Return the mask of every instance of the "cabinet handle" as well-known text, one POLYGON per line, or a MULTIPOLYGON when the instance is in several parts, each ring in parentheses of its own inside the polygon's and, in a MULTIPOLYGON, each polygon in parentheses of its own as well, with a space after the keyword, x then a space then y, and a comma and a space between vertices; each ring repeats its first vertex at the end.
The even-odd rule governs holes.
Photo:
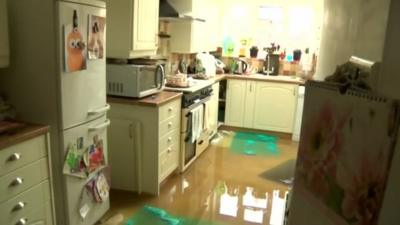
POLYGON ((26 203, 24 202, 19 202, 13 207, 12 212, 15 212, 23 209, 26 205, 26 203))
POLYGON ((167 151, 169 153, 171 153, 172 149, 170 148, 168 148, 167 151))
POLYGON ((172 112, 173 108, 174 107, 169 107, 168 110, 168 112, 172 112))
POLYGON ((168 139, 169 144, 172 140, 172 138, 170 136, 168 139))
POLYGON ((169 122, 168 125, 169 128, 171 128, 173 123, 171 122, 169 122))
POLYGON ((19 219, 15 225, 26 225, 28 220, 29 219, 24 218, 20 218, 22 219, 19 219))
POLYGON ((16 178, 11 182, 9 186, 11 187, 15 187, 22 184, 24 180, 22 179, 24 178, 18 177, 16 178))
POLYGON ((20 158, 21 160, 22 155, 19 153, 13 153, 8 159, 7 161, 10 162, 14 162, 19 160, 20 158))

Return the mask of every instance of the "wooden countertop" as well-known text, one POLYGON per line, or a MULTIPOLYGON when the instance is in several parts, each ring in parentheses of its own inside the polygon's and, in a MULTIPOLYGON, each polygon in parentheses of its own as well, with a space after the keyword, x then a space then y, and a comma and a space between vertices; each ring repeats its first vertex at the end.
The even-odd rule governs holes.
POLYGON ((36 137, 47 133, 48 132, 49 132, 50 127, 45 125, 29 124, 27 124, 21 123, 21 126, 10 131, 0 134, 0 151, 8 147, 22 142, 36 137))
POLYGON ((305 84, 306 81, 303 79, 295 77, 282 75, 276 76, 268 76, 259 74, 249 75, 245 75, 227 74, 222 75, 225 76, 225 79, 232 79, 247 80, 264 81, 268 82, 285 83, 302 85, 305 84))
POLYGON ((182 93, 181 92, 163 91, 159 93, 151 96, 139 99, 135 98, 122 97, 108 96, 107 98, 107 102, 110 103, 130 104, 135 105, 141 105, 145 106, 158 107, 164 104, 181 97, 182 93))

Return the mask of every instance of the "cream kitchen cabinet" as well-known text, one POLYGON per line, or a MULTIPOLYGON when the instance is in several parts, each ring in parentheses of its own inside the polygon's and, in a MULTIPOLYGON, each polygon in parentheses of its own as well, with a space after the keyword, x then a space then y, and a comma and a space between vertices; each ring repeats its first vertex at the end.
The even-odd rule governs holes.
POLYGON ((248 128, 253 128, 253 119, 255 100, 255 89, 256 82, 249 80, 228 80, 227 92, 226 115, 225 124, 229 126, 241 127, 248 128))
POLYGON ((4 138, 0 138, 0 224, 36 224, 51 225, 55 224, 55 219, 51 179, 49 141, 48 128, 44 127, 34 126, 30 127, 28 125, 22 131, 4 138), (4 147, 3 143, 9 141, 17 143, 4 147))
POLYGON ((125 102, 118 101, 119 100, 109 100, 111 109, 108 115, 112 122, 110 126, 108 134, 109 150, 109 159, 112 170, 111 178, 112 180, 112 188, 116 189, 139 192, 143 192, 156 195, 160 194, 160 186, 163 181, 178 168, 180 147, 181 99, 177 98, 162 105, 152 105, 136 104, 139 100, 125 100, 125 102))
POLYGON ((298 85, 290 84, 279 83, 263 82, 256 82, 255 99, 256 103, 254 109, 253 128, 257 129, 274 131, 288 133, 292 133, 295 115, 296 108, 297 92, 298 85))
POLYGON ((107 0, 107 57, 112 58, 134 58, 155 55, 158 47, 159 11, 159 0, 107 0))
POLYGON ((247 81, 241 80, 228 80, 227 85, 226 109, 225 124, 229 126, 240 127, 244 127, 244 112, 245 112, 244 108, 246 101, 247 85, 247 81))
POLYGON ((226 115, 225 124, 229 126, 240 127, 264 130, 288 133, 292 133, 294 120, 298 85, 294 84, 283 83, 262 81, 242 80, 237 80, 233 79, 228 81, 227 92, 226 115))
POLYGON ((217 132, 218 128, 218 114, 219 96, 219 82, 216 83, 212 85, 213 94, 209 103, 209 106, 210 108, 208 112, 209 113, 208 115, 210 131, 210 137, 211 137, 217 132))
POLYGON ((208 0, 168 0, 176 9, 184 14, 204 21, 195 20, 189 21, 172 20, 169 26, 171 36, 170 43, 170 51, 174 53, 193 53, 215 51, 218 46, 219 37, 220 11, 219 13, 220 4, 218 1, 208 0))

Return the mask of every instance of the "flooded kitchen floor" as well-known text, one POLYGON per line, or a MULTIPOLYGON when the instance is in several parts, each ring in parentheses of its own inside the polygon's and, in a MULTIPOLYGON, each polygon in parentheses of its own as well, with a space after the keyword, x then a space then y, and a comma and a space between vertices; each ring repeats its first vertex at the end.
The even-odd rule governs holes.
POLYGON ((271 214, 273 191, 279 190, 282 199, 289 186, 280 181, 292 178, 294 170, 294 165, 297 154, 298 142, 293 142, 287 137, 280 137, 277 142, 278 154, 264 155, 253 155, 239 154, 229 149, 234 135, 227 135, 220 143, 210 146, 185 173, 173 175, 163 184, 160 196, 138 195, 130 192, 111 190, 111 208, 106 217, 121 213, 126 220, 139 212, 143 212, 143 206, 148 205, 168 214, 169 218, 180 219, 184 218, 192 220, 193 224, 225 224, 229 225, 238 224, 269 224, 271 214))

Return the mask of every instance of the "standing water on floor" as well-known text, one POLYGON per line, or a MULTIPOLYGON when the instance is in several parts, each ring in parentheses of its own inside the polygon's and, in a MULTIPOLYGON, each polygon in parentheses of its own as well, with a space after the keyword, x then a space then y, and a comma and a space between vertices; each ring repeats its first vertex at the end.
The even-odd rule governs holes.
POLYGON ((125 225, 227 225, 220 223, 207 221, 203 221, 199 220, 175 216, 170 214, 163 209, 150 206, 145 206, 130 219, 126 223, 125 225))
POLYGON ((234 136, 232 142, 230 146, 231 151, 241 154, 250 155, 258 155, 279 156, 280 152, 277 146, 278 137, 273 136, 259 133, 241 132, 237 132, 234 136))

